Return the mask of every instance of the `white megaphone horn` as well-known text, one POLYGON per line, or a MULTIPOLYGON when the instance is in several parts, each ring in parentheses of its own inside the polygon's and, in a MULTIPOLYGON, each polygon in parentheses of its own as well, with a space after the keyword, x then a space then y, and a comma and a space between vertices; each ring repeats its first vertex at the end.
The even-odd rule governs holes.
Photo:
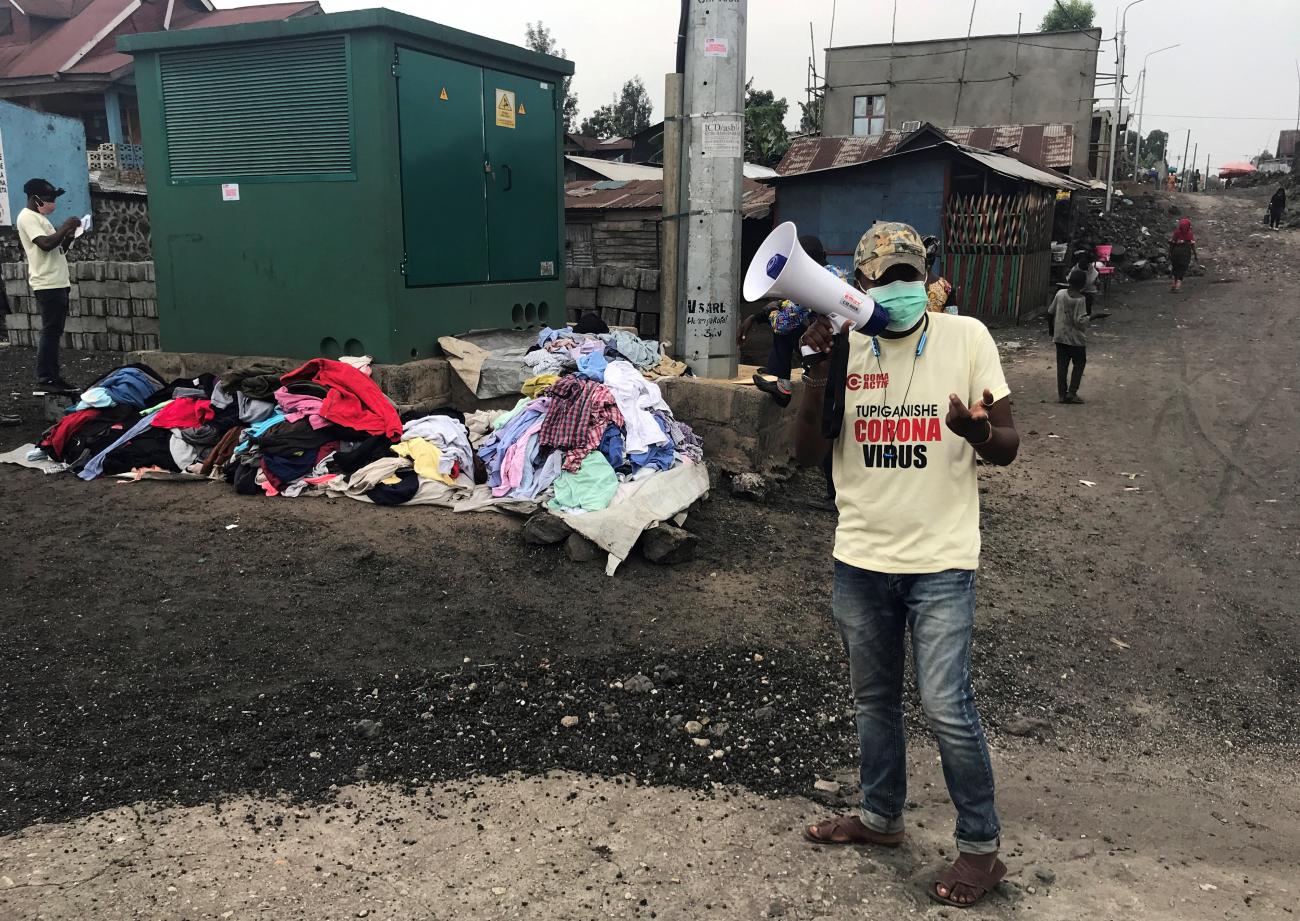
POLYGON ((757 251, 746 273, 743 288, 744 300, 752 302, 773 298, 787 298, 801 306, 828 317, 840 333, 847 326, 872 336, 885 329, 889 321, 887 313, 865 293, 842 280, 807 255, 799 244, 797 226, 792 222, 783 222, 772 231, 757 251))

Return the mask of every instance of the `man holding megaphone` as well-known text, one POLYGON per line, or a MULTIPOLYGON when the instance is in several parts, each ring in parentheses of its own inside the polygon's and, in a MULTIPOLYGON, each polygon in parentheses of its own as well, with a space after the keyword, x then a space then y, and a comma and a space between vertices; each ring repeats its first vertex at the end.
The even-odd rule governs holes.
POLYGON ((976 458, 1002 466, 1014 460, 1019 444, 997 348, 985 326, 974 318, 927 311, 926 250, 919 234, 907 224, 879 222, 864 234, 855 252, 855 287, 838 292, 803 266, 796 248, 768 238, 746 277, 746 298, 767 282, 821 314, 803 337, 806 376, 796 423, 796 448, 801 464, 817 464, 832 449, 839 523, 835 534, 833 612, 848 654, 859 741, 863 800, 860 815, 837 817, 806 829, 805 836, 819 843, 897 846, 903 841, 906 786, 903 693, 906 631, 911 630, 914 661, 923 708, 938 741, 947 787, 957 810, 958 859, 929 886, 931 899, 958 907, 973 905, 1002 879, 1007 869, 997 857, 1001 837, 990 760, 971 685, 970 652, 980 540, 976 458))

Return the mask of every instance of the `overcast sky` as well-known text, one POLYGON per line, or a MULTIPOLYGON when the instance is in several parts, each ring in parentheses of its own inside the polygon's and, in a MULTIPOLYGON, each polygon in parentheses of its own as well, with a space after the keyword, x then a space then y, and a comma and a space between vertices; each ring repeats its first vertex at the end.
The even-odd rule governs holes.
MULTIPOLYGON (((1150 59, 1143 131, 1160 128, 1171 133, 1171 151, 1181 155, 1184 132, 1190 128, 1192 145, 1200 143, 1199 163, 1210 153, 1213 167, 1275 147, 1279 129, 1296 126, 1298 87, 1295 61, 1300 52, 1300 0, 1143 0, 1128 12, 1127 89, 1134 90, 1145 53, 1176 43, 1182 45, 1150 59)), ((662 116, 663 75, 673 67, 678 4, 672 0, 393 0, 380 4, 364 0, 322 0, 327 12, 381 5, 516 44, 523 44, 527 21, 544 21, 577 67, 574 83, 582 115, 607 102, 629 76, 640 74, 654 99, 656 120, 662 116)), ((796 128, 806 80, 810 19, 815 33, 821 71, 836 0, 748 0, 748 68, 758 87, 770 88, 790 102, 789 126, 796 128)), ((903 0, 897 4, 897 40, 906 41, 965 35, 970 9, 967 0, 903 0)), ((835 45, 888 42, 893 0, 838 0, 833 39, 835 45)), ((1014 33, 1021 13, 1025 30, 1035 30, 1052 0, 976 0, 974 34, 1014 33)), ((1114 72, 1115 13, 1128 1, 1094 0, 1104 41, 1098 71, 1114 72)), ((219 0, 220 5, 248 5, 242 0, 219 0)), ((1109 98, 1114 86, 1097 89, 1109 98)))

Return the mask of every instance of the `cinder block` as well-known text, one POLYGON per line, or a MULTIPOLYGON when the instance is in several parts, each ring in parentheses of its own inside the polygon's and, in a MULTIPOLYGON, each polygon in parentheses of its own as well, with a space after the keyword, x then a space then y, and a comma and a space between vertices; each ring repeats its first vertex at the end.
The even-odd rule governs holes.
POLYGON ((105 316, 109 315, 108 308, 108 300, 100 298, 83 298, 81 300, 83 312, 89 315, 96 316, 105 316))
POLYGON ((637 329, 639 334, 642 338, 649 339, 658 339, 659 324, 660 318, 658 314, 642 313, 638 315, 637 329))
POLYGON ((159 337, 155 335, 144 334, 136 337, 136 350, 157 350, 159 347, 159 337))
POLYGON ((640 291, 657 291, 659 288, 659 269, 639 269, 640 279, 638 287, 640 291))
POLYGON ((155 266, 153 262, 145 262, 144 280, 152 282, 156 280, 155 271, 155 266))
POLYGON ((623 272, 624 270, 622 266, 612 265, 603 265, 599 267, 599 284, 602 286, 620 286, 622 283, 623 272))
POLYGON ((87 333, 106 332, 108 328, 108 319, 103 317, 93 317, 77 316, 68 318, 65 327, 66 331, 72 333, 87 333))
POLYGON ((142 305, 143 316, 154 317, 158 317, 157 300, 143 300, 145 301, 134 302, 142 305))
POLYGON ((580 269, 580 286, 584 288, 596 289, 600 284, 601 270, 599 266, 582 266, 580 269))
POLYGON ((636 291, 618 287, 609 287, 602 285, 597 291, 597 303, 604 308, 612 308, 620 310, 634 310, 636 301, 636 291))
POLYGON ((640 269, 634 267, 630 267, 623 270, 621 281, 621 286, 635 291, 639 288, 640 280, 640 269))
POLYGON ((565 267, 565 273, 566 287, 572 288, 580 286, 581 272, 579 267, 568 263, 565 267))
POLYGON ((129 297, 133 299, 156 299, 157 294, 155 282, 133 281, 128 283, 129 297))
POLYGON ((566 293, 566 303, 569 308, 576 309, 590 309, 596 307, 596 289, 590 288, 567 288, 566 293))
POLYGON ((120 334, 124 333, 128 334, 133 333, 133 320, 129 317, 110 316, 106 318, 107 330, 114 333, 120 334))
POLYGON ((617 313, 617 322, 619 326, 635 327, 637 323, 637 313, 633 310, 619 310, 617 313))
POLYGON ((158 335, 159 331, 159 324, 157 318, 140 317, 136 317, 131 320, 131 330, 135 335, 144 334, 158 335))
POLYGON ((14 279, 7 279, 5 282, 5 291, 7 296, 11 298, 29 296, 30 291, 26 277, 14 279))
POLYGON ((95 333, 93 336, 93 348, 98 351, 106 351, 118 349, 119 341, 118 335, 107 333, 95 333))
POLYGON ((661 294, 657 291, 638 291, 636 294, 636 309, 638 313, 643 313, 657 314, 661 313, 661 294))
POLYGON ((27 330, 31 328, 33 318, 26 314, 12 313, 4 318, 5 325, 11 336, 11 341, 13 332, 17 330, 27 330))

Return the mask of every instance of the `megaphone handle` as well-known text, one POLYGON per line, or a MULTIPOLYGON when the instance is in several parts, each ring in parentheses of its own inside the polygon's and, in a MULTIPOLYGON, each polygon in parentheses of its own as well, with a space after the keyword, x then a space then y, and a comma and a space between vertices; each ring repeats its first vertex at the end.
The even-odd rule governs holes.
MULTIPOLYGON (((834 314, 826 315, 832 326, 835 336, 842 333, 850 326, 849 321, 844 318, 834 314)), ((801 346, 801 354, 805 357, 809 357, 818 354, 815 350, 807 346, 801 346)))

